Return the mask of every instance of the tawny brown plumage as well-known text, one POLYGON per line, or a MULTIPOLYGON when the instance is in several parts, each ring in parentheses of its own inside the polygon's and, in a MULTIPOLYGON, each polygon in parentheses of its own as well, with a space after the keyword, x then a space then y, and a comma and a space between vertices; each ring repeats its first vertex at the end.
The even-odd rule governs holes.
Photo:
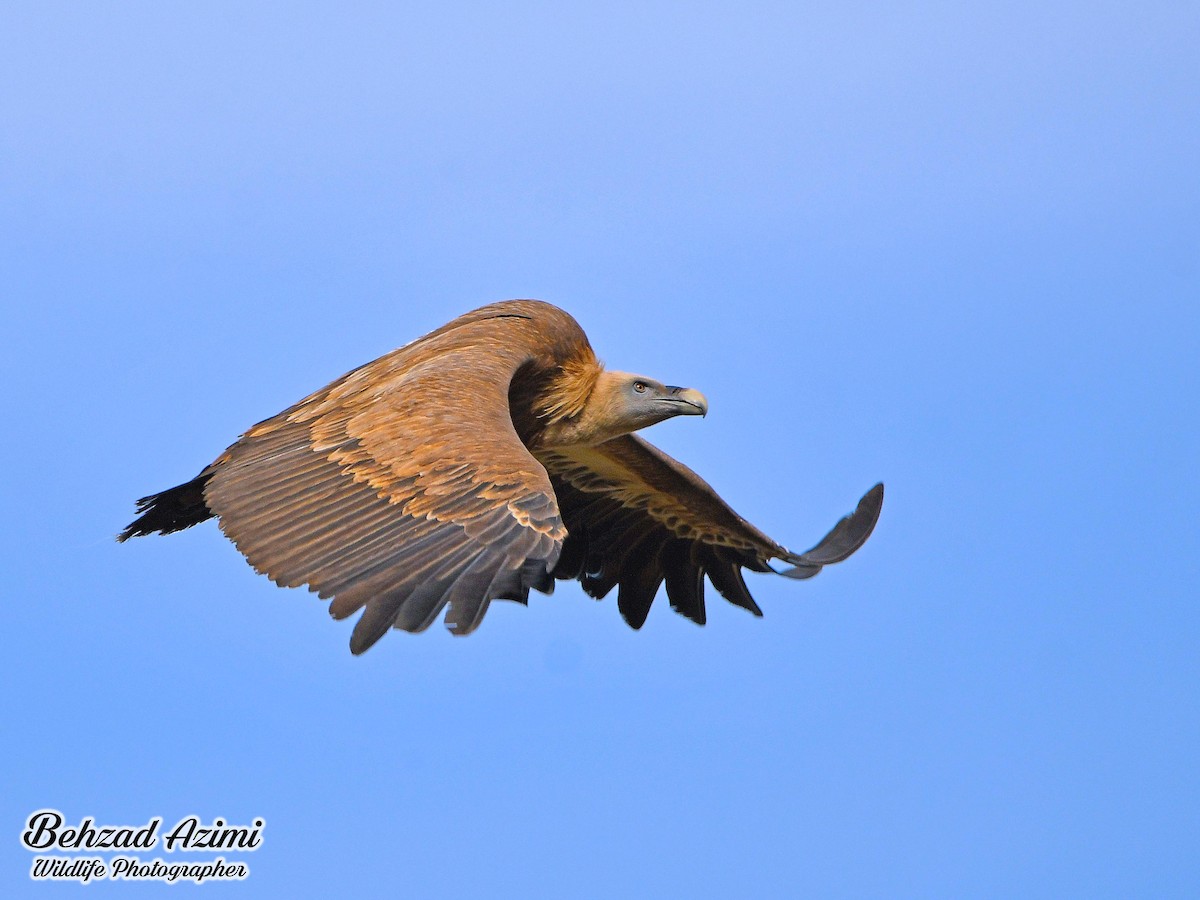
POLYGON ((773 558, 789 563, 788 577, 805 578, 853 553, 869 536, 881 508, 883 485, 878 485, 815 548, 794 555, 740 517, 694 472, 631 432, 675 415, 706 412, 702 394, 626 373, 604 371, 574 318, 548 303, 517 299, 480 308, 346 375, 249 431, 190 482, 139 500, 139 517, 118 538, 181 530, 213 516, 255 569, 282 586, 306 586, 331 601, 330 614, 341 619, 365 609, 350 638, 352 652, 362 653, 392 627, 414 632, 426 629, 444 609, 446 625, 458 635, 475 630, 493 598, 526 602, 531 588, 550 594, 555 578, 580 580, 586 593, 600 599, 617 586, 619 610, 631 627, 640 628, 662 583, 674 610, 701 624, 705 623, 704 576, 729 601, 761 616, 742 579, 741 568, 765 572, 773 558))

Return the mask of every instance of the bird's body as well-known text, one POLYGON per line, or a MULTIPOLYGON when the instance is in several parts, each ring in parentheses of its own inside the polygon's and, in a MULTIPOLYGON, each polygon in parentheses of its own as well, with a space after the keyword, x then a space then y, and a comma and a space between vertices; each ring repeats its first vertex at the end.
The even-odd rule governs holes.
POLYGON ((492 599, 527 601, 530 588, 550 593, 555 578, 577 579, 596 598, 618 586, 618 606, 629 625, 640 627, 662 582, 674 609, 703 624, 705 574, 724 598, 761 616, 739 570, 769 571, 771 558, 792 564, 788 576, 804 578, 850 555, 871 533, 883 498, 880 484, 810 552, 794 555, 734 513, 701 478, 631 432, 678 414, 704 414, 708 405, 700 393, 601 367, 579 325, 565 312, 541 301, 515 300, 482 307, 346 375, 249 431, 190 482, 140 500, 140 516, 119 538, 179 530, 214 516, 254 567, 282 586, 306 585, 331 601, 331 614, 342 619, 366 607, 350 639, 353 652, 363 652, 391 627, 421 632, 447 607, 446 624, 458 635, 474 631, 492 599))

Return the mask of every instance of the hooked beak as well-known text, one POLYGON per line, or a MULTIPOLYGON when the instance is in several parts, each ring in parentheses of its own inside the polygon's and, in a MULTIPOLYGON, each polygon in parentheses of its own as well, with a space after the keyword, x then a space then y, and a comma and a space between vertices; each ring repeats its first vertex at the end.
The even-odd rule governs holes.
POLYGON ((667 386, 668 397, 661 398, 665 401, 676 405, 676 415, 696 415, 705 416, 708 410, 708 403, 704 395, 698 391, 693 389, 674 386, 667 386))

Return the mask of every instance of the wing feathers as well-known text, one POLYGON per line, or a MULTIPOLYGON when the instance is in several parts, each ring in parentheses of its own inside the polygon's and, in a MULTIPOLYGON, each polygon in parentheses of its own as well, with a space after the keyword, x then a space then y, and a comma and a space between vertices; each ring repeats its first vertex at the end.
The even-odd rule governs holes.
MULTIPOLYGON (((460 575, 444 597, 449 607, 445 622, 455 635, 468 635, 476 629, 491 600, 491 589, 499 587, 497 579, 503 580, 505 559, 504 555, 495 551, 485 551, 460 575)), ((508 572, 519 571, 509 567, 508 572)))
POLYGON ((365 609, 352 634, 352 650, 361 653, 391 627, 422 631, 449 605, 445 623, 458 635, 476 629, 493 598, 509 597, 526 602, 530 588, 545 590, 566 534, 549 477, 517 437, 508 406, 509 382, 535 352, 534 343, 542 339, 526 318, 504 317, 502 327, 478 319, 461 328, 441 330, 427 340, 439 346, 407 348, 356 371, 276 417, 254 427, 216 462, 204 498, 228 535, 258 571, 287 586, 306 584, 323 598, 332 598, 330 613, 339 619, 365 609))
POLYGON ((876 485, 861 498, 854 512, 840 520, 834 527, 816 546, 802 554, 785 554, 782 558, 795 564, 794 568, 779 573, 792 578, 804 579, 816 574, 823 566, 843 561, 855 552, 865 542, 872 532, 880 515, 885 487, 881 483, 876 485))
POLYGON ((665 577, 659 559, 659 548, 656 547, 652 555, 644 560, 641 566, 633 569, 627 577, 620 582, 618 593, 618 609, 625 620, 633 629, 640 629, 645 622, 654 599, 665 577))
POLYGON ((879 484, 864 497, 855 513, 842 520, 816 547, 804 554, 794 555, 740 517, 697 474, 633 434, 587 448, 556 448, 537 453, 551 476, 568 535, 553 575, 558 578, 579 579, 588 595, 599 598, 618 585, 618 606, 625 620, 636 629, 643 624, 658 588, 664 582, 672 609, 699 624, 705 623, 704 576, 723 598, 759 617, 763 613, 748 591, 741 570, 772 571, 769 562, 778 557, 794 565, 784 573, 793 578, 812 577, 825 565, 845 559, 866 541, 880 512, 883 487, 879 484))
POLYGON ((663 565, 665 573, 666 590, 671 607, 677 612, 701 626, 706 622, 703 569, 696 563, 693 552, 695 547, 693 543, 678 539, 669 542, 663 550, 663 565))
POLYGON ((748 610, 756 616, 761 617, 763 613, 748 591, 741 573, 741 568, 736 561, 726 559, 724 548, 718 548, 712 552, 711 561, 705 566, 705 570, 714 587, 722 597, 735 605, 748 610))

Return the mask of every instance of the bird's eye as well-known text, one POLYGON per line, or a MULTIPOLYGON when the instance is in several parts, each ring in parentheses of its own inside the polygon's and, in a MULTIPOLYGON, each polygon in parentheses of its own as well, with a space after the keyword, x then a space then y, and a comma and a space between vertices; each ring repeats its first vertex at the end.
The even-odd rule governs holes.
POLYGON ((647 390, 647 386, 644 382, 638 381, 633 384, 634 390, 639 393, 643 393, 647 390))

